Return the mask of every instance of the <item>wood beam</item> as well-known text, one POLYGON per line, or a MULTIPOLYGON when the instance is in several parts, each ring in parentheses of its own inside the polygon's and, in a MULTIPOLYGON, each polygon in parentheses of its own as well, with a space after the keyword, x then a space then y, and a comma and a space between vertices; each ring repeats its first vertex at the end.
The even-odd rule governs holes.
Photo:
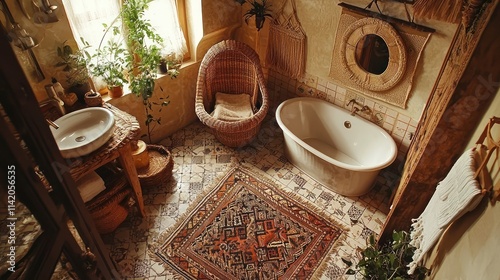
POLYGON ((383 241, 391 237, 394 230, 409 230, 412 218, 417 218, 424 210, 435 190, 437 183, 444 178, 456 160, 463 152, 471 136, 497 92, 500 85, 500 68, 498 67, 500 43, 497 30, 500 25, 500 12, 498 8, 498 0, 485 4, 484 12, 477 19, 474 33, 467 33, 464 27, 460 25, 443 66, 442 70, 429 99, 416 132, 416 138, 410 147, 399 188, 378 241, 383 241))

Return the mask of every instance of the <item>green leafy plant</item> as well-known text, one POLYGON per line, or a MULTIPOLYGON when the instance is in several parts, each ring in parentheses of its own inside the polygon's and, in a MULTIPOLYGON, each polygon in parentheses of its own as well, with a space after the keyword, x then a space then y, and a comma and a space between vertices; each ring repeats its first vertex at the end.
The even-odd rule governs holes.
POLYGON ((369 237, 369 244, 361 253, 361 258, 354 268, 352 261, 342 258, 342 261, 349 266, 345 274, 351 275, 360 274, 366 279, 424 279, 429 270, 422 266, 418 266, 412 275, 407 274, 408 269, 407 265, 411 262, 415 249, 410 243, 410 235, 404 231, 394 231, 392 237, 393 241, 379 246, 373 235, 369 237))
POLYGON ((104 81, 110 87, 118 86, 122 87, 127 81, 125 75, 127 64, 126 55, 128 51, 123 45, 122 42, 116 40, 116 39, 120 33, 120 28, 115 25, 118 19, 118 16, 109 26, 104 23, 103 25, 104 29, 104 33, 99 44, 96 54, 93 57, 95 64, 91 64, 90 68, 93 75, 101 77, 104 81), (113 37, 107 41, 107 42, 103 47, 103 43, 109 31, 112 31, 113 37))
POLYGON ((89 74, 88 67, 91 61, 91 57, 87 50, 90 46, 89 43, 82 38, 80 38, 84 46, 83 48, 75 50, 65 41, 63 42, 62 46, 57 47, 57 54, 60 59, 55 66, 59 67, 63 67, 62 69, 66 74, 66 82, 69 87, 75 87, 83 85, 88 84, 89 80, 89 74))
MULTIPOLYGON (((267 3, 267 0, 262 0, 262 2, 258 2, 257 0, 252 0, 254 1, 246 1, 251 5, 251 9, 247 11, 244 15, 245 22, 248 24, 248 20, 252 17, 255 16, 255 22, 258 32, 263 27, 266 17, 268 18, 272 18, 272 13, 271 15, 270 7, 271 5, 267 3)), ((239 2, 241 1, 236 1, 239 2)))
MULTIPOLYGON (((130 88, 134 94, 141 97, 146 113, 146 119, 145 123, 147 127, 149 142, 151 142, 151 134, 157 124, 161 124, 161 117, 155 117, 153 114, 155 109, 153 107, 158 105, 159 108, 157 112, 160 113, 162 109, 170 103, 164 97, 159 98, 160 102, 152 102, 150 98, 152 97, 156 83, 158 67, 162 58, 161 51, 162 39, 156 32, 149 21, 145 18, 144 13, 148 7, 152 0, 125 0, 122 6, 121 16, 125 31, 126 42, 129 49, 127 60, 129 68, 128 71, 130 88)), ((178 76, 178 71, 166 72, 172 77, 178 76)), ((163 88, 159 88, 163 93, 163 88)))

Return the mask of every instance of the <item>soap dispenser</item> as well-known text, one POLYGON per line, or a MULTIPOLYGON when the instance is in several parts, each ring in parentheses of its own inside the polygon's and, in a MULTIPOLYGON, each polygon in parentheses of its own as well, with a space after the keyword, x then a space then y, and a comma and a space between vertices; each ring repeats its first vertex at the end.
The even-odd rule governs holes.
POLYGON ((65 114, 65 110, 64 105, 65 105, 64 101, 59 98, 52 84, 49 84, 45 86, 49 99, 54 100, 57 102, 59 111, 63 115, 65 114))

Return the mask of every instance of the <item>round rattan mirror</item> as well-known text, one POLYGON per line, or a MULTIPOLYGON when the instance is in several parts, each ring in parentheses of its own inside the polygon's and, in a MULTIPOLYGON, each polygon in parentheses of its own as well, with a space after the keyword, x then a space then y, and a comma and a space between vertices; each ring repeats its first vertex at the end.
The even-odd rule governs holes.
POLYGON ((344 33, 340 47, 340 54, 342 66, 349 74, 352 81, 362 88, 373 91, 384 91, 390 89, 398 83, 403 76, 406 68, 406 50, 402 39, 395 29, 387 22, 374 18, 364 18, 358 20, 349 26, 344 33), (360 55, 370 60, 369 55, 376 54, 363 43, 370 39, 377 39, 378 44, 383 45, 389 54, 381 71, 372 71, 359 62, 360 55))

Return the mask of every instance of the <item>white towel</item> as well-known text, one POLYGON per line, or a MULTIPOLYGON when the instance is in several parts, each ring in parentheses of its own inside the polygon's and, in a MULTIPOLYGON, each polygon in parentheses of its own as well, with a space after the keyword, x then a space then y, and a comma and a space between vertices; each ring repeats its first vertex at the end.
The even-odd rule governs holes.
POLYGON ((431 248, 439 238, 448 225, 459 218, 465 213, 474 209, 478 204, 482 198, 480 185, 474 178, 475 169, 474 160, 474 153, 473 149, 469 149, 457 160, 447 175, 438 185, 434 194, 422 214, 416 219, 412 219, 412 230, 410 234, 411 238, 410 244, 416 247, 412 262, 407 266, 409 267, 408 274, 412 274, 423 257, 431 248))
POLYGON ((218 92, 216 94, 216 101, 214 109, 212 116, 218 119, 228 121, 238 121, 244 119, 249 118, 253 116, 253 112, 251 102, 251 98, 249 94, 229 94, 218 92))
POLYGON ((105 184, 102 178, 95 172, 90 172, 81 178, 76 182, 78 190, 84 202, 88 202, 96 196, 105 189, 105 184))

